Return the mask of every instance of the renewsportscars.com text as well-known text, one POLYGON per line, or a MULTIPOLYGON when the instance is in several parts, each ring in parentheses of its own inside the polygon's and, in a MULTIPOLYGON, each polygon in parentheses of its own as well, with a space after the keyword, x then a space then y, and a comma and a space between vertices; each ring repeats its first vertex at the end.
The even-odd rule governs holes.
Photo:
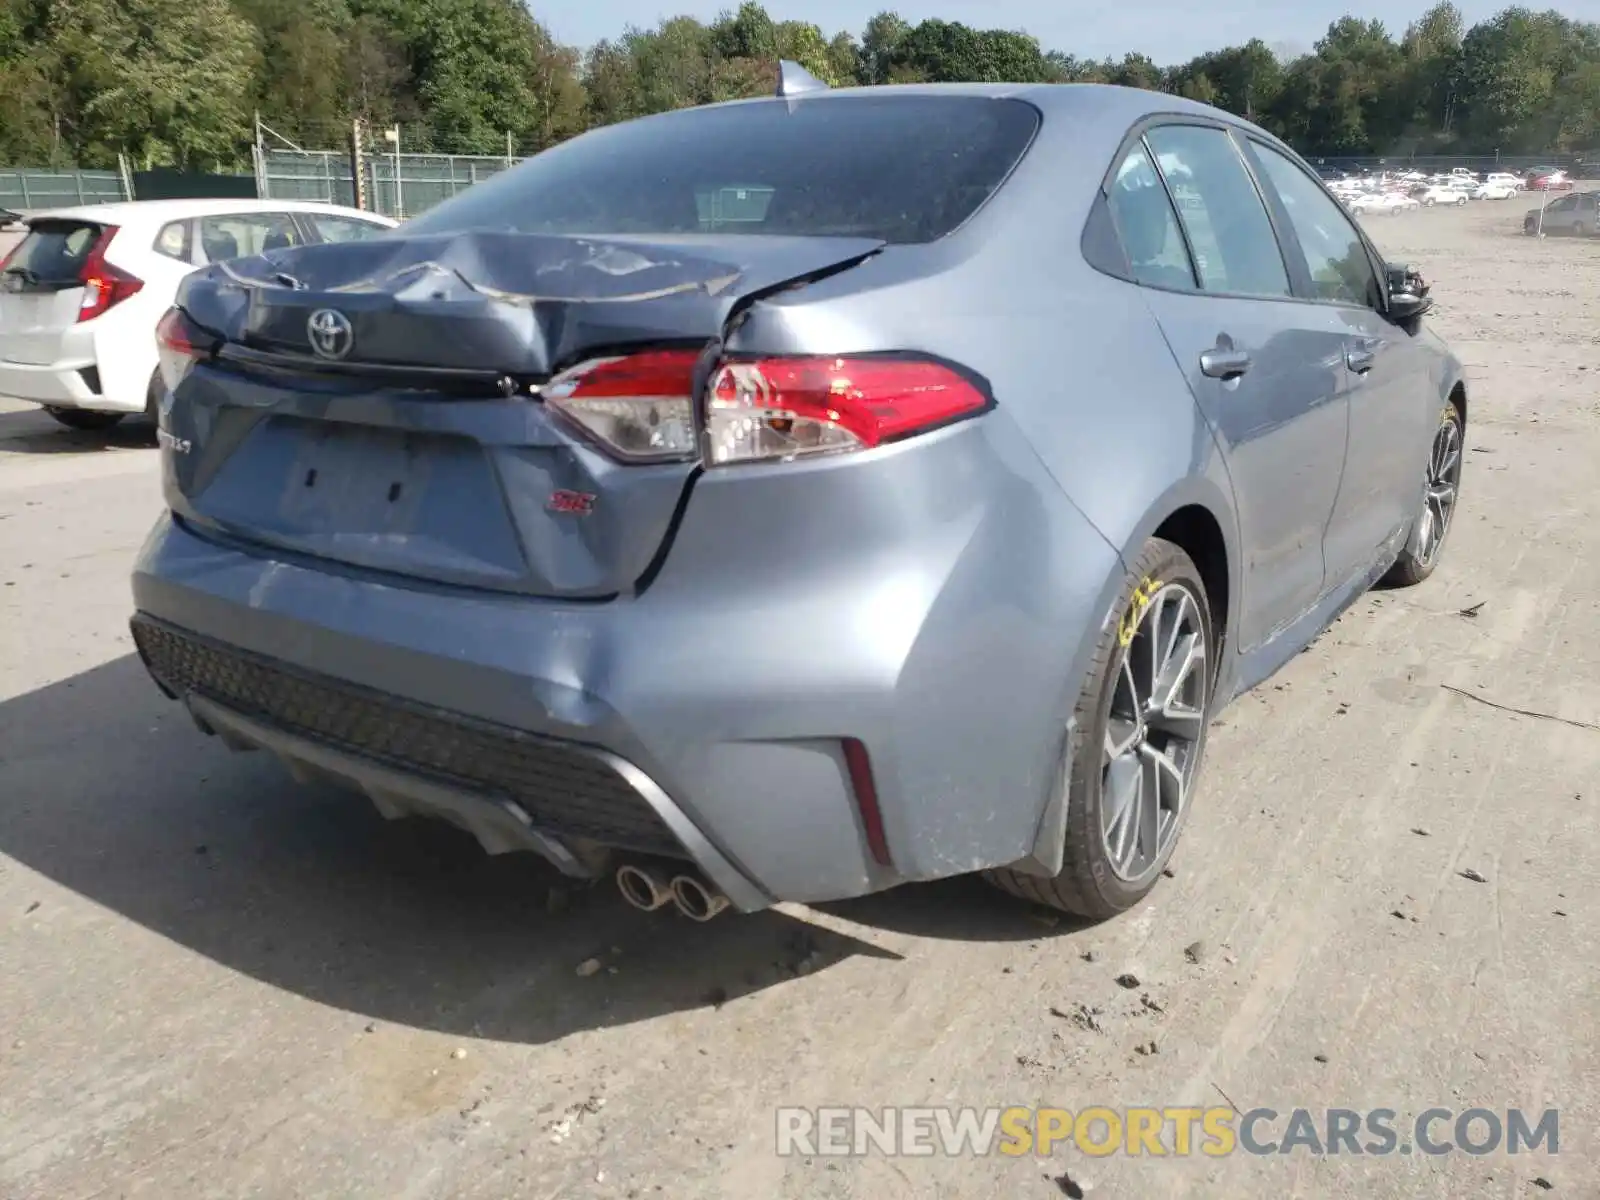
POLYGON ((781 1156, 1048 1156, 1068 1149, 1090 1156, 1226 1156, 1242 1152, 1253 1155, 1410 1155, 1559 1153, 1559 1109, 1541 1111, 1429 1108, 1409 1118, 1392 1109, 1298 1108, 1283 1111, 1262 1107, 1239 1112, 1230 1107, 1089 1107, 1076 1112, 1059 1108, 780 1108, 776 1114, 776 1152, 781 1156))

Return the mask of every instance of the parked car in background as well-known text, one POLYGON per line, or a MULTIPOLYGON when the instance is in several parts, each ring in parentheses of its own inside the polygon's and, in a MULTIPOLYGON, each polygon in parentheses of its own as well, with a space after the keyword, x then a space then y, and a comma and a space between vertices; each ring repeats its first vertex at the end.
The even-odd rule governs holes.
POLYGON ((1524 232, 1528 234, 1543 233, 1549 235, 1593 236, 1600 231, 1600 192, 1574 192, 1551 201, 1541 209, 1528 209, 1524 219, 1524 232))
POLYGON ((4 260, 26 233, 26 214, 0 208, 0 263, 4 260))
POLYGON ((1397 190, 1377 193, 1368 193, 1357 197, 1348 203, 1348 207, 1352 212, 1364 214, 1384 214, 1395 215, 1402 211, 1415 210, 1421 207, 1420 200, 1397 190))
POLYGON ((1527 189, 1534 191, 1570 191, 1574 189, 1574 183, 1564 170, 1556 169, 1530 173, 1527 182, 1527 189))
POLYGON ((925 85, 830 91, 786 63, 778 97, 675 111, 593 129, 461 193, 373 243, 300 248, 195 272, 163 322, 163 514, 135 564, 133 632, 145 666, 207 731, 364 790, 386 814, 448 816, 493 851, 530 850, 580 878, 612 873, 630 903, 695 915, 840 898, 978 870, 1015 895, 1098 919, 1131 907, 1156 885, 1191 812, 1210 718, 1289 661, 1381 576, 1412 585, 1433 572, 1455 511, 1467 401, 1461 364, 1425 326, 1427 286, 1381 254, 1283 142, 1230 114, 1168 95, 1091 85, 925 85))
POLYGON ((1526 181, 1524 177, 1510 172, 1491 172, 1484 177, 1484 185, 1508 186, 1514 191, 1523 190, 1526 186, 1526 181))
POLYGON ((1472 193, 1473 198, 1479 200, 1501 200, 1515 197, 1521 189, 1514 184, 1495 180, 1491 178, 1476 186, 1472 193))
POLYGON ((1427 185, 1416 198, 1422 206, 1431 207, 1438 204, 1465 205, 1471 197, 1463 184, 1452 182, 1427 185))
POLYGON ((307 202, 231 200, 163 200, 124 202, 36 211, 25 217, 23 234, 0 263, 0 395, 37 403, 62 424, 76 429, 105 430, 131 413, 153 412, 159 396, 155 326, 171 305, 181 279, 197 267, 223 260, 316 243, 365 239, 393 228, 395 222, 372 213, 307 202))

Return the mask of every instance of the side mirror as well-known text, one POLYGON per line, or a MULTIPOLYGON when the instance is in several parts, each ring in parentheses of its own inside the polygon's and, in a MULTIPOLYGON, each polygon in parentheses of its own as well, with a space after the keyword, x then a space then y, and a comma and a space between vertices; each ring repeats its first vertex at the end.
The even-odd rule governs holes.
POLYGON ((1395 322, 1408 322, 1420 317, 1433 307, 1434 301, 1430 294, 1430 288, 1419 272, 1404 264, 1387 264, 1386 270, 1388 295, 1388 314, 1395 322))

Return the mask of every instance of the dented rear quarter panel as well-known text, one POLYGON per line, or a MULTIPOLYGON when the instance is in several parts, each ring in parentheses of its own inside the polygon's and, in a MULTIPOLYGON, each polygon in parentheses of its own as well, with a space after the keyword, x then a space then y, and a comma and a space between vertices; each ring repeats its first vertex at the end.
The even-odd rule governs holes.
MULTIPOLYGON (((1066 108, 1047 99, 1037 139, 1005 185, 964 227, 934 245, 886 248, 854 269, 754 304, 729 349, 797 353, 895 348, 944 355, 986 379, 997 403, 987 420, 1012 423, 1040 462, 1045 477, 1116 551, 1125 566, 1169 514, 1192 504, 1208 509, 1223 532, 1230 566, 1229 627, 1237 628, 1239 537, 1231 483, 1214 437, 1139 287, 1103 275, 1087 264, 1079 247, 1098 184, 1129 128, 1148 115, 1148 95, 1124 89, 1095 89, 1066 108)), ((1075 662, 1086 665, 1101 625, 1083 632, 1075 662)), ((1107 618, 1122 581, 1120 574, 1104 583, 1107 618)))

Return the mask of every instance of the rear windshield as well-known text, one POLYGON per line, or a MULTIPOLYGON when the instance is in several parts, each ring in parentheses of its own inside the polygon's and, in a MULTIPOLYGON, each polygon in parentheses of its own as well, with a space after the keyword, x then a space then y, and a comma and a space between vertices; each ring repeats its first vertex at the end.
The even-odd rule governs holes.
POLYGON ((408 222, 404 232, 427 234, 490 229, 533 233, 666 235, 696 233, 871 237, 893 243, 931 242, 958 227, 993 193, 1026 150, 1039 123, 1038 111, 1022 101, 974 96, 850 96, 796 101, 772 100, 675 112, 594 131, 546 151, 408 222))
POLYGON ((67 282, 80 278, 82 268, 101 233, 101 227, 94 223, 74 221, 35 220, 6 266, 6 274, 20 274, 30 282, 67 282))

